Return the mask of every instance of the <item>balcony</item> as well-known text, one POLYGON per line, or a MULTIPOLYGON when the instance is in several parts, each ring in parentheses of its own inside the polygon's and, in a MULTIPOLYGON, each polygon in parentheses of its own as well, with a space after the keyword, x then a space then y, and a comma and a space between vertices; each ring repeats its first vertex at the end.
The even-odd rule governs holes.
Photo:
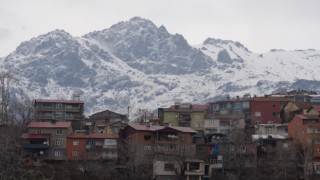
POLYGON ((78 107, 66 107, 65 110, 67 112, 81 112, 81 109, 78 107))
POLYGON ((212 168, 222 168, 223 166, 222 156, 220 155, 216 156, 214 156, 210 157, 210 164, 212 164, 212 168))
POLYGON ((49 145, 45 144, 21 144, 22 147, 28 149, 45 149, 49 148, 49 145))
POLYGON ((36 118, 39 119, 46 120, 50 120, 54 119, 53 115, 37 115, 36 118))
POLYGON ((83 119, 83 116, 79 115, 67 115, 66 113, 65 118, 65 120, 76 120, 83 119))

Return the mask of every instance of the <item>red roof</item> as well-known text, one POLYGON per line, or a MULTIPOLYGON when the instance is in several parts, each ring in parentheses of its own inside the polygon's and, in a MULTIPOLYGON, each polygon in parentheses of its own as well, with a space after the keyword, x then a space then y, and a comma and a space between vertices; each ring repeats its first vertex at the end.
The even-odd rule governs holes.
POLYGON ((316 111, 320 112, 320 105, 314 105, 312 106, 316 111))
POLYGON ((49 138, 50 136, 50 134, 33 134, 23 133, 21 136, 22 139, 38 139, 49 138))
POLYGON ((85 133, 73 133, 69 135, 68 138, 77 138, 94 139, 118 139, 118 134, 106 133, 87 133, 89 134, 85 133))
POLYGON ((71 122, 54 122, 56 123, 50 122, 32 122, 28 124, 28 128, 67 128, 71 127, 71 122))
POLYGON ((80 104, 84 104, 84 101, 78 100, 67 100, 51 99, 35 99, 35 102, 40 102, 55 103, 69 103, 80 104))
POLYGON ((177 130, 181 132, 192 133, 196 133, 198 132, 193 129, 189 127, 180 127, 170 126, 172 127, 168 127, 176 130, 177 130))

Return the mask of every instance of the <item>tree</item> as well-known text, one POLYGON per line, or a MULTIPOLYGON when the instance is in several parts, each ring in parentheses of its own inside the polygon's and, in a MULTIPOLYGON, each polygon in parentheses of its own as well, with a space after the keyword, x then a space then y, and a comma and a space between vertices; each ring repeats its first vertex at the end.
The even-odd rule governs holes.
POLYGON ((28 125, 33 119, 35 110, 34 111, 33 101, 31 100, 27 97, 26 97, 22 99, 16 99, 16 100, 11 102, 10 105, 10 114, 13 116, 11 117, 16 125, 20 127, 24 127, 28 125))
POLYGON ((140 108, 133 114, 134 118, 134 122, 139 123, 143 123, 147 122, 148 117, 150 116, 150 111, 148 109, 144 109, 140 108))
POLYGON ((10 89, 14 82, 15 82, 15 78, 14 77, 10 72, 2 70, 1 72, 0 70, 0 99, 1 97, 0 106, 0 124, 8 124, 6 125, 12 124, 12 122, 10 118, 9 110, 10 94, 10 89))

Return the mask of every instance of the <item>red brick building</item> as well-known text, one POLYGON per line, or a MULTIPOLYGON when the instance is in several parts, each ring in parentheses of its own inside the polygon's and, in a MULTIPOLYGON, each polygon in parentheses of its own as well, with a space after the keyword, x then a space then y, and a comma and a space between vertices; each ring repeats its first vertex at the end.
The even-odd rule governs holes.
POLYGON ((192 136, 198 132, 188 127, 167 127, 163 126, 141 125, 127 125, 124 129, 120 131, 120 137, 127 141, 130 145, 130 154, 133 159, 134 163, 151 163, 154 157, 157 155, 173 156, 194 157, 196 156, 196 145, 192 141, 192 136))
POLYGON ((117 144, 118 136, 117 134, 95 133, 73 133, 67 137, 67 159, 70 160, 116 160, 118 156, 117 150, 117 144))
POLYGON ((304 149, 305 153, 304 157, 306 158, 305 161, 308 162, 307 171, 312 172, 313 172, 313 170, 318 174, 320 174, 320 117, 317 115, 297 115, 289 122, 288 127, 288 136, 292 138, 298 142, 299 143, 301 143, 304 149), (313 166, 314 170, 312 167, 313 166))
POLYGON ((282 107, 288 102, 293 100, 293 98, 287 97, 286 97, 285 97, 263 96, 265 97, 253 97, 251 100, 251 125, 260 124, 268 124, 281 123, 281 120, 280 115, 282 107))

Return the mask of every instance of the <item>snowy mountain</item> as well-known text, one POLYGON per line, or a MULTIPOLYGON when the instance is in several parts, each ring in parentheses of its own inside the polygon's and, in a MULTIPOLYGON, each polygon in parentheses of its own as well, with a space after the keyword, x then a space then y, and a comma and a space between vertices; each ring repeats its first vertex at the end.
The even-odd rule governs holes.
POLYGON ((106 29, 89 33, 81 37, 75 37, 62 30, 56 30, 34 38, 29 41, 21 43, 14 52, 1 60, 1 66, 14 74, 18 80, 14 87, 13 92, 15 97, 29 96, 31 98, 64 98, 68 99, 74 94, 79 94, 85 102, 87 116, 91 113, 107 109, 126 114, 128 105, 133 112, 138 108, 145 108, 152 110, 162 107, 166 107, 177 101, 204 103, 215 98, 228 94, 232 96, 241 95, 248 93, 261 95, 270 93, 282 88, 291 89, 299 88, 319 91, 320 78, 315 74, 320 65, 320 51, 311 49, 291 51, 275 50, 262 54, 255 54, 238 42, 209 38, 200 45, 193 47, 189 45, 184 37, 178 34, 171 35, 164 26, 158 27, 148 20, 139 17, 135 17, 127 21, 118 23, 106 29))

